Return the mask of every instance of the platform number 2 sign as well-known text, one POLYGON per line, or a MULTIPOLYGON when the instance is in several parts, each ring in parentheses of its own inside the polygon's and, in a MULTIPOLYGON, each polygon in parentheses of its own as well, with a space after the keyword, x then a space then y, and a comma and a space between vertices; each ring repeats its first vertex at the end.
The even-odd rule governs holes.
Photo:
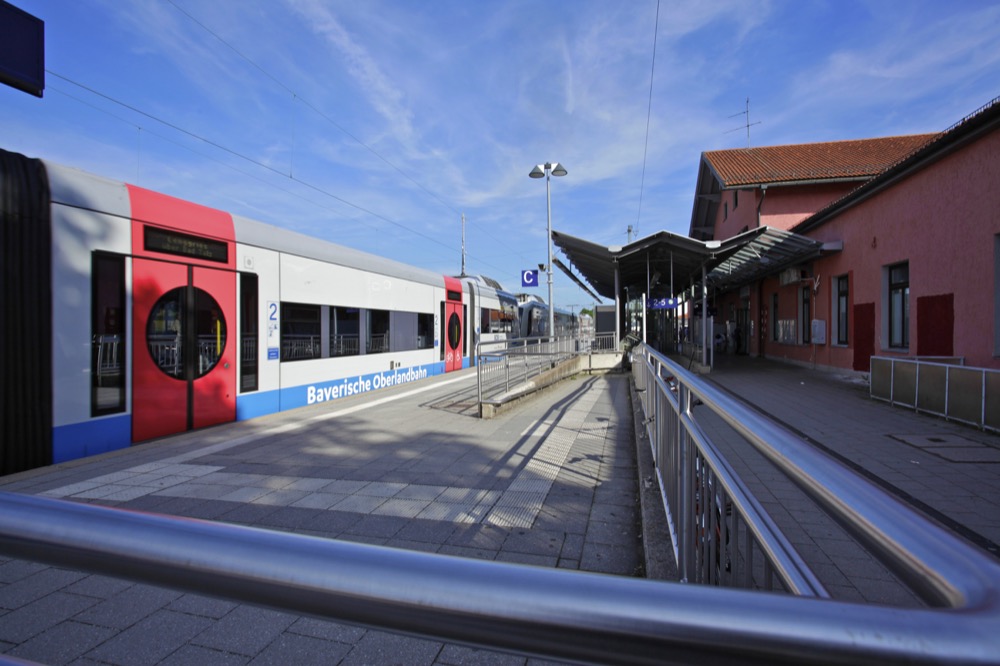
POLYGON ((278 303, 273 301, 267 301, 267 320, 266 324, 267 336, 267 356, 268 360, 280 360, 280 327, 278 303))

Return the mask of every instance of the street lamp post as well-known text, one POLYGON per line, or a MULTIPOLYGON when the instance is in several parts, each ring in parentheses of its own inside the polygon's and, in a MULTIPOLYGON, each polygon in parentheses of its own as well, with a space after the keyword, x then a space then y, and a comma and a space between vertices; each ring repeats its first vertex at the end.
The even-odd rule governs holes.
POLYGON ((567 170, 558 162, 548 162, 544 164, 535 166, 528 175, 532 178, 546 178, 547 218, 547 241, 548 257, 547 268, 548 290, 548 334, 550 338, 555 337, 554 318, 552 240, 550 181, 550 174, 557 177, 567 175, 567 170))

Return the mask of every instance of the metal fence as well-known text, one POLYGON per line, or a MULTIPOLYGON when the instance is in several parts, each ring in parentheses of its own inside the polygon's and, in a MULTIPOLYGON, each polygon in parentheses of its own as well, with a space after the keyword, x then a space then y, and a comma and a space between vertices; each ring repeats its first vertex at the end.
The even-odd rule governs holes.
POLYGON ((555 338, 537 337, 495 342, 479 342, 475 349, 477 370, 478 398, 480 404, 489 401, 502 401, 505 396, 524 390, 532 379, 553 368, 562 361, 578 354, 579 344, 577 338, 555 338))
POLYGON ((926 413, 1000 432, 1000 371, 961 365, 959 359, 937 359, 882 357, 871 357, 870 394, 872 398, 907 407, 926 413))
POLYGON ((586 350, 595 353, 613 353, 619 351, 616 341, 616 333, 599 333, 592 336, 586 343, 586 350))

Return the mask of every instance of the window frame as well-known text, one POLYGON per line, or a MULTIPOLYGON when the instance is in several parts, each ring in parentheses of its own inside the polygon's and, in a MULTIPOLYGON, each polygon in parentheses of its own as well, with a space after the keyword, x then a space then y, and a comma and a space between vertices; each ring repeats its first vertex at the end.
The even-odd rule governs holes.
POLYGON ((800 309, 801 331, 800 338, 802 344, 806 345, 811 343, 811 321, 812 317, 811 286, 808 284, 802 284, 800 291, 800 309))
POLYGON ((281 301, 280 306, 280 362, 298 362, 322 358, 322 305, 281 301), (290 355, 288 342, 291 335, 300 336, 306 335, 310 336, 308 348, 309 355, 297 356, 290 355), (315 332, 291 332, 290 329, 294 326, 303 330, 310 328, 309 324, 314 324, 315 332), (292 315, 300 314, 308 311, 315 311, 315 320, 292 315), (297 313, 292 309, 298 309, 297 313))
POLYGON ((125 412, 127 401, 127 379, 129 372, 127 349, 128 333, 127 317, 130 311, 127 303, 126 274, 126 256, 96 250, 91 256, 91 386, 90 410, 91 418, 125 412), (100 399, 103 392, 101 365, 105 344, 111 345, 119 359, 118 382, 118 400, 102 406, 100 399), (115 277, 110 286, 102 289, 101 278, 97 263, 113 264, 109 270, 114 271, 115 277), (117 313, 118 326, 108 326, 108 303, 117 313), (117 336, 117 340, 98 340, 108 335, 117 336), (112 328, 117 329, 117 333, 105 332, 112 328))
POLYGON ((772 331, 771 336, 771 341, 775 343, 780 342, 779 319, 778 313, 779 297, 778 292, 773 292, 772 295, 770 323, 772 331))
POLYGON ((889 349, 896 350, 908 350, 910 345, 909 332, 910 317, 909 312, 910 280, 909 271, 909 261, 902 261, 886 267, 887 288, 886 292, 887 316, 887 338, 889 349), (900 271, 905 271, 905 276, 901 276, 900 271), (897 309, 897 295, 899 300, 897 309))
POLYGON ((846 346, 850 344, 849 326, 850 322, 850 284, 849 275, 844 275, 834 277, 835 289, 833 296, 834 311, 832 318, 837 328, 835 339, 837 345, 846 346))

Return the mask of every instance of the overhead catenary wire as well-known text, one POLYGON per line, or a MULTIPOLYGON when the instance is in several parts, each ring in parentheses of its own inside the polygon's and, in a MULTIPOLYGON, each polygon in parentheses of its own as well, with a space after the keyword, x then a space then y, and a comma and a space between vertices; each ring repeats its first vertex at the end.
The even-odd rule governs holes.
POLYGON ((644 146, 639 198, 636 222, 634 230, 638 236, 639 224, 641 217, 642 202, 644 189, 644 182, 648 149, 649 132, 651 117, 651 111, 653 95, 655 67, 659 12, 660 6, 659 0, 657 0, 657 4, 654 21, 654 33, 652 53, 650 81, 648 101, 646 126, 644 146))
MULTIPOLYGON (((51 70, 46 69, 46 73, 119 106, 212 147, 314 191, 377 219, 388 223, 451 251, 453 246, 439 239, 411 228, 402 223, 335 194, 313 183, 304 180, 220 143, 159 117, 51 70)), ((141 130, 142 128, 113 114, 108 114, 141 130)), ((505 270, 480 260, 482 264, 500 271, 505 270)), ((66 94, 70 98, 83 102, 76 97, 66 94)), ((246 172, 237 170, 240 174, 246 172)))
MULTIPOLYGON (((289 94, 296 100, 364 148, 376 157, 457 216, 462 216, 463 213, 422 184, 343 126, 330 116, 315 105, 300 95, 278 78, 270 73, 251 58, 230 43, 215 31, 172 0, 167 0, 169 4, 227 48, 289 94)), ((502 238, 498 238, 482 227, 476 225, 479 230, 492 239, 510 250, 502 238)))

